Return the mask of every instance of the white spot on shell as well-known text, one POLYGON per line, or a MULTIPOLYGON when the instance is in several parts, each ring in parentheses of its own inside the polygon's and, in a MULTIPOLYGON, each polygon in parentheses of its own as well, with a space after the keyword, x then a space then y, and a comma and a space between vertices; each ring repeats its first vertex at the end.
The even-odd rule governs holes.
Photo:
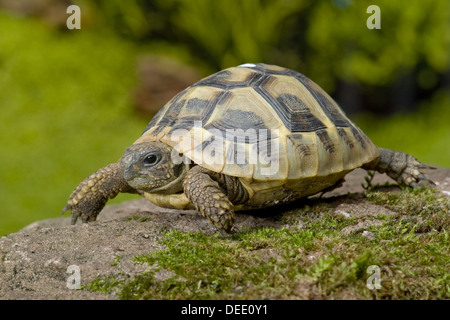
POLYGON ((237 67, 245 67, 249 68, 256 67, 256 65, 252 63, 244 63, 246 64, 242 64, 237 67))

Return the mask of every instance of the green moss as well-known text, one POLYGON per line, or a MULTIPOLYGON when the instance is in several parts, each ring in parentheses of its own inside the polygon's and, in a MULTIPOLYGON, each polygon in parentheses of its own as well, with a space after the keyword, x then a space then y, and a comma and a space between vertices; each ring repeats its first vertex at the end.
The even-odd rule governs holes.
POLYGON ((395 213, 391 215, 380 214, 374 217, 348 218, 334 212, 339 203, 332 200, 312 200, 302 207, 285 211, 280 218, 287 228, 270 228, 246 229, 228 238, 200 233, 185 233, 175 230, 165 233, 160 243, 165 249, 133 258, 135 263, 148 264, 151 270, 129 279, 100 278, 89 289, 116 291, 121 299, 297 299, 301 298, 332 299, 450 299, 450 278, 448 271, 450 248, 448 229, 448 219, 449 199, 439 196, 434 190, 426 188, 414 190, 406 188, 395 192, 366 191, 366 200, 387 207, 395 213), (373 291, 367 287, 369 265, 380 268, 381 288, 373 291), (363 221, 376 223, 368 223, 365 231, 343 232, 344 228, 358 224, 363 221), (161 277, 157 275, 168 271, 171 277, 161 277))
POLYGON ((450 218, 449 214, 450 208, 450 200, 437 193, 437 190, 422 187, 414 189, 408 188, 403 188, 401 192, 383 192, 379 191, 366 193, 366 198, 370 201, 376 204, 382 205, 405 216, 400 219, 399 231, 406 232, 413 230, 419 233, 428 232, 434 230, 441 231, 450 227, 450 218))
POLYGON ((119 265, 120 261, 122 257, 121 256, 117 254, 115 257, 114 261, 111 265, 111 266, 115 266, 119 265))
POLYGON ((91 291, 101 292, 106 293, 110 293, 116 291, 122 286, 124 282, 120 280, 118 280, 114 277, 110 276, 102 276, 90 282, 86 288, 87 289, 91 291))
POLYGON ((279 230, 267 228, 252 232, 246 232, 230 239, 225 239, 218 236, 207 236, 201 233, 184 233, 174 230, 166 233, 161 243, 165 246, 164 250, 136 257, 135 263, 146 263, 152 267, 153 272, 146 272, 125 283, 102 278, 95 281, 89 290, 120 290, 120 298, 127 299, 141 298, 148 299, 211 299, 250 298, 278 296, 282 296, 290 287, 289 283, 298 273, 301 268, 295 256, 304 243, 311 241, 311 237, 306 233, 296 233, 285 229, 279 230), (155 276, 155 272, 168 269, 176 275, 162 281, 158 281, 155 276), (264 249, 274 248, 273 254, 264 249), (273 240, 267 243, 267 239, 273 240))
POLYGON ((238 241, 240 246, 247 250, 256 250, 266 248, 276 248, 280 250, 287 250, 290 248, 299 248, 314 249, 314 240, 320 238, 321 235, 311 229, 296 231, 292 231, 285 229, 262 228, 242 233, 235 236, 233 238, 238 241))
MULTIPOLYGON (((229 240, 216 236, 209 237, 201 233, 186 234, 178 231, 169 231, 165 236, 162 243, 167 249, 135 258, 136 263, 146 263, 150 265, 156 265, 162 269, 169 269, 174 272, 176 276, 161 282, 150 281, 151 285, 141 294, 145 298, 161 298, 161 294, 165 292, 166 298, 208 299, 215 298, 229 298, 233 296, 233 292, 239 287, 255 286, 272 287, 274 279, 270 276, 276 266, 270 260, 266 261, 257 254, 246 248, 251 241, 239 242, 235 240, 229 240)), ((263 243, 265 238, 277 239, 280 235, 278 230, 266 229, 253 236, 254 243, 263 243)), ((126 288, 124 297, 131 298, 136 290, 141 290, 142 286, 140 281, 135 281, 126 288)))

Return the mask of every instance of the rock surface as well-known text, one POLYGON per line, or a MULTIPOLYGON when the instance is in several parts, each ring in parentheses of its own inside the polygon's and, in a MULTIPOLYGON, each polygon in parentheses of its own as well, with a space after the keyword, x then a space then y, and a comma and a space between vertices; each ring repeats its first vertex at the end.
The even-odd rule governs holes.
MULTIPOLYGON (((110 205, 105 208, 96 222, 71 226, 69 217, 55 218, 36 222, 16 233, 0 238, 0 299, 115 299, 116 295, 89 291, 69 289, 73 274, 67 272, 70 265, 80 269, 81 286, 84 286, 99 276, 113 275, 119 272, 131 275, 142 272, 147 266, 135 265, 131 259, 135 256, 162 248, 158 243, 165 231, 175 228, 185 232, 203 232, 207 234, 215 234, 215 229, 195 211, 184 211, 159 208, 145 200, 133 200, 117 205, 110 205), (120 262, 115 258, 120 255, 120 262)), ((346 176, 346 184, 324 196, 330 197, 336 214, 341 214, 347 217, 356 217, 379 214, 382 209, 386 215, 390 214, 389 209, 365 201, 359 197, 348 198, 340 196, 350 193, 359 193, 363 192, 362 185, 366 171, 358 169, 346 176)), ((270 212, 276 213, 279 208, 272 208, 264 213, 237 213, 235 225, 239 228, 246 227, 271 227, 280 228, 284 226, 282 222, 271 217, 270 212)), ((427 176, 436 182, 436 186, 445 196, 450 197, 450 169, 439 168, 428 172, 427 176)), ((357 229, 366 229, 364 221, 341 231, 349 233, 357 229)), ((391 181, 387 176, 376 174, 372 184, 391 181)), ((371 236, 370 232, 364 231, 367 237, 371 236)))

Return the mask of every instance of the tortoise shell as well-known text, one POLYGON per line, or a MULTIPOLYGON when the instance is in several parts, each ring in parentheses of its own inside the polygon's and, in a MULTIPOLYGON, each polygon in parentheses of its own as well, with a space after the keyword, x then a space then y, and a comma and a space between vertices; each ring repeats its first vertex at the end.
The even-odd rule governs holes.
POLYGON ((245 64, 223 70, 199 81, 178 94, 163 107, 152 119, 136 143, 148 141, 162 141, 197 164, 211 170, 240 178, 248 184, 253 184, 253 191, 278 187, 282 184, 291 189, 299 190, 299 180, 303 186, 306 180, 313 187, 301 191, 303 196, 307 193, 311 194, 331 185, 350 171, 374 160, 379 156, 379 150, 371 141, 345 114, 334 100, 314 82, 298 72, 277 66, 260 64, 245 64), (261 182, 260 187, 255 187, 255 182, 261 182), (277 183, 267 184, 270 180, 277 183))

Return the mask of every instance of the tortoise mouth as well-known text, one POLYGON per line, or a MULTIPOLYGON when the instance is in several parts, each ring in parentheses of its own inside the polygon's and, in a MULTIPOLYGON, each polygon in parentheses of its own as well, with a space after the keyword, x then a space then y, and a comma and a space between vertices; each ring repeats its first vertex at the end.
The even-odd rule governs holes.
POLYGON ((175 179, 165 183, 154 188, 149 192, 153 193, 172 194, 180 193, 183 192, 182 182, 184 178, 184 174, 183 174, 179 176, 175 178, 175 179))
POLYGON ((146 192, 150 192, 156 187, 158 187, 151 183, 151 179, 148 178, 150 177, 145 177, 137 176, 139 177, 134 177, 126 181, 132 187, 137 190, 141 190, 146 192))
POLYGON ((136 176, 126 181, 132 187, 137 190, 149 193, 174 194, 178 194, 183 193, 182 182, 184 175, 180 175, 180 176, 173 180, 170 179, 166 180, 155 180, 148 176, 136 176))

